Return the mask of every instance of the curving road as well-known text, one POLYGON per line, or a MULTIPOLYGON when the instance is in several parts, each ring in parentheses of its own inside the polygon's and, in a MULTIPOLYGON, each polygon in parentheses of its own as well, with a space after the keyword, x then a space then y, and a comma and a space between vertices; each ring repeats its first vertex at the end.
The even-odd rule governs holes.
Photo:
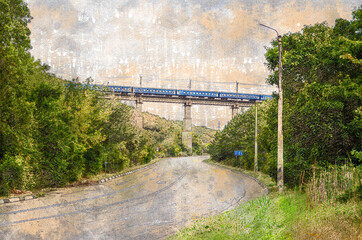
POLYGON ((173 234, 196 218, 220 213, 233 207, 239 203, 265 194, 265 190, 254 181, 242 175, 231 171, 206 164, 201 161, 208 157, 182 157, 165 159, 149 167, 100 185, 84 187, 62 189, 52 192, 45 197, 27 201, 8 204, 0 206, 0 239, 162 239, 173 234))

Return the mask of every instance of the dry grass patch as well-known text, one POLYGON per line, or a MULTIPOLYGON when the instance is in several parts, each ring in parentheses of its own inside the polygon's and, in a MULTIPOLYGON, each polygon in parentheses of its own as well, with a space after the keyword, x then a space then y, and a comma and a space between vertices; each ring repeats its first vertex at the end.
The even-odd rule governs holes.
POLYGON ((315 239, 336 240, 353 239, 357 240, 362 239, 362 235, 361 231, 362 227, 361 219, 361 204, 357 202, 348 202, 346 203, 327 203, 318 205, 301 215, 291 228, 295 239, 315 239))

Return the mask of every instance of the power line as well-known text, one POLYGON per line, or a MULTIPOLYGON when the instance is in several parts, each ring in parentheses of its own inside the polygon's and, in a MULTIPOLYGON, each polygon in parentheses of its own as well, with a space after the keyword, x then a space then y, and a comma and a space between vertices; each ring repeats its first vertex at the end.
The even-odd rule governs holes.
MULTIPOLYGON (((158 78, 157 76, 153 75, 136 75, 132 76, 127 76, 107 77, 103 77, 106 79, 127 79, 131 80, 133 79, 137 81, 138 81, 140 76, 144 77, 143 78, 143 82, 151 82, 162 81, 164 82, 160 82, 160 84, 166 84, 164 81, 169 81, 169 83, 176 82, 181 82, 185 84, 189 84, 189 80, 195 83, 205 83, 210 86, 213 85, 218 85, 223 84, 230 85, 234 85, 237 83, 238 85, 253 86, 261 87, 265 89, 271 89, 276 88, 270 85, 265 85, 253 83, 237 82, 212 82, 205 80, 191 79, 187 79, 167 78, 158 78)), ((243 87, 242 88, 247 89, 251 89, 253 88, 243 87)))

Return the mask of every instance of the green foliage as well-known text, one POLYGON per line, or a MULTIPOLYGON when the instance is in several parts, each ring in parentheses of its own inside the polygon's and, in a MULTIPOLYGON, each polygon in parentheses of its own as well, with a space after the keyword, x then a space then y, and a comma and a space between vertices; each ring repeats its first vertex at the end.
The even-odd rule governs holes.
POLYGON ((336 167, 324 168, 313 168, 312 178, 307 184, 303 185, 305 189, 310 203, 315 205, 319 203, 327 201, 332 202, 341 201, 339 202, 344 202, 353 200, 357 201, 361 201, 361 188, 362 184, 361 180, 362 172, 362 166, 356 167, 345 164, 341 166, 336 167))
MULTIPOLYGON (((189 226, 181 231, 170 239, 312 239, 316 238, 321 239, 330 239, 331 235, 338 239, 357 239, 360 233, 361 213, 361 168, 345 165, 339 168, 323 169, 315 169, 315 175, 311 181, 301 185, 308 190, 303 192, 297 190, 291 191, 286 191, 282 194, 272 193, 244 203, 232 210, 218 215, 199 219, 195 221, 189 226)), ((269 185, 264 178, 259 178, 264 184, 269 185)))
POLYGON ((360 151, 352 150, 351 153, 354 158, 357 159, 359 164, 362 162, 362 152, 360 151))
POLYGON ((173 157, 180 156, 180 154, 182 151, 182 150, 179 146, 178 144, 174 143, 172 145, 167 148, 167 152, 169 155, 173 157))
POLYGON ((151 114, 144 114, 144 130, 143 134, 147 139, 147 143, 152 151, 156 157, 165 157, 170 156, 175 157, 183 154, 188 151, 183 144, 181 138, 182 126, 182 122, 176 121, 168 121, 151 114))
POLYGON ((241 205, 235 209, 217 216, 198 220, 189 227, 181 231, 174 239, 291 239, 291 233, 289 230, 294 220, 306 207, 299 204, 304 201, 304 196, 297 196, 296 198, 289 196, 280 196, 276 198, 268 196, 264 196, 241 205))
POLYGON ((93 175, 95 175, 99 173, 103 170, 103 161, 104 163, 102 156, 103 147, 101 144, 97 144, 86 150, 88 151, 86 151, 84 154, 84 158, 86 159, 85 163, 84 176, 93 175))
MULTIPOLYGON (((254 168, 254 161, 255 153, 254 149, 255 145, 255 106, 246 111, 246 112, 235 117, 225 128, 222 132, 218 132, 209 147, 208 151, 213 160, 231 165, 235 167, 240 167, 251 170, 254 168), (243 150, 243 156, 236 159, 234 155, 234 150, 243 150)), ((274 156, 276 156, 276 134, 274 134, 277 125, 276 118, 276 101, 266 101, 258 105, 258 137, 259 151, 258 166, 263 172, 272 173, 271 167, 274 163, 274 156)))
POLYGON ((9 194, 11 189, 21 189, 23 186, 23 169, 21 165, 21 160, 20 162, 19 157, 15 157, 5 156, 5 157, 0 165, 0 195, 7 195, 9 194))
POLYGON ((30 13, 26 6, 22 1, 16 0, 6 1, 2 0, 0 3, 0 111, 1 115, 0 124, 0 159, 4 157, 8 152, 11 155, 16 155, 20 152, 24 153, 32 150, 32 143, 28 138, 33 133, 32 128, 33 119, 32 112, 34 106, 26 100, 27 94, 23 87, 24 81, 28 78, 31 68, 35 67, 28 51, 31 47, 29 38, 30 32, 26 25, 30 19, 30 13))
POLYGON ((155 158, 155 150, 151 145, 147 145, 146 150, 147 153, 146 154, 143 160, 143 164, 147 164, 147 163, 151 162, 151 160, 155 158))
POLYGON ((99 130, 99 125, 97 125, 97 117, 99 122, 103 119, 101 107, 95 100, 98 95, 87 89, 83 90, 78 86, 70 84, 64 86, 61 81, 48 75, 36 75, 37 80, 32 88, 30 100, 35 103, 36 109, 34 115, 36 122, 36 131, 35 139, 37 147, 37 160, 33 165, 40 186, 63 186, 69 182, 78 180, 84 175, 86 168, 87 170, 85 157, 87 150, 103 141, 103 137, 99 130))
POLYGON ((22 187, 23 179, 21 166, 18 160, 23 159, 36 150, 33 137, 34 131, 34 118, 33 114, 35 107, 33 103, 28 101, 29 94, 27 90, 29 86, 27 80, 32 70, 36 65, 33 61, 28 51, 31 47, 29 38, 30 32, 26 25, 30 20, 30 14, 26 4, 18 0, 5 1, 1 0, 0 3, 0 156, 1 176, 0 186, 2 194, 9 194, 9 189, 22 187), (7 178, 10 176, 14 177, 14 181, 7 178))
POLYGON ((200 135, 196 133, 193 133, 192 138, 192 150, 193 154, 200 155, 202 155, 204 151, 203 147, 203 143, 200 135))
MULTIPOLYGON (((165 119, 163 124, 154 125, 152 129, 144 130, 137 129, 132 123, 133 113, 132 108, 120 103, 101 100, 101 91, 94 91, 79 84, 79 78, 68 82, 58 78, 48 72, 49 66, 41 65, 39 61, 34 61, 29 52, 31 48, 29 35, 30 31, 27 26, 31 19, 28 7, 22 0, 0 0, 0 180, 0 195, 8 195, 9 191, 16 188, 53 187, 62 186, 93 174, 97 174, 103 171, 112 172, 141 164, 148 163, 157 156, 178 156, 187 151, 181 142, 180 123, 168 123, 165 119)), ((196 149, 200 148, 199 138, 195 137, 196 149)), ((87 82, 92 83, 92 79, 88 77, 87 82)))
MULTIPOLYGON (((305 172, 305 179, 311 178, 310 169, 312 165, 327 166, 331 164, 343 164, 346 159, 351 159, 353 164, 360 164, 359 152, 361 152, 362 113, 361 104, 362 98, 361 43, 362 9, 360 8, 353 12, 353 19, 349 21, 341 19, 336 20, 335 28, 330 27, 325 23, 304 27, 301 32, 285 34, 282 38, 283 50, 282 54, 283 68, 283 92, 284 96, 283 119, 284 151, 284 180, 288 186, 298 185, 301 173, 305 172)), ((214 160, 249 169, 253 167, 254 139, 254 107, 232 120, 223 132, 218 133, 214 141, 209 147, 209 151, 214 160), (233 160, 233 151, 238 149, 244 150, 244 155, 240 161, 233 160)), ((259 169, 264 172, 276 178, 277 136, 277 97, 260 105, 258 122, 259 169)), ((267 49, 266 58, 268 67, 272 72, 267 81, 274 85, 278 85, 278 43, 274 40, 271 48, 267 49)))
POLYGON ((309 207, 307 196, 296 192, 289 192, 282 195, 274 195, 264 196, 245 203, 230 211, 214 216, 197 220, 174 236, 170 239, 317 239, 330 239, 332 235, 337 239, 357 239, 360 233, 361 209, 358 202, 336 203, 327 203, 318 205, 313 208, 309 207))

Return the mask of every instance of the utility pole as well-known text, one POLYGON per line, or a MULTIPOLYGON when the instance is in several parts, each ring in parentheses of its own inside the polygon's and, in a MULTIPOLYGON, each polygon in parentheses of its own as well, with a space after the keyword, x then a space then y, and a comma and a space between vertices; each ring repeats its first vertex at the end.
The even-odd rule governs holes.
POLYGON ((258 170, 258 146, 257 142, 258 130, 258 120, 257 116, 258 116, 257 102, 256 101, 255 110, 255 150, 254 167, 254 172, 257 172, 258 170))
POLYGON ((238 86, 239 84, 236 80, 236 93, 238 93, 238 86))
POLYGON ((278 107, 278 139, 277 160, 277 182, 278 192, 282 192, 284 187, 283 166, 283 133, 282 126, 283 106, 283 102, 282 81, 282 54, 281 56, 282 50, 282 37, 278 32, 276 29, 270 27, 263 24, 259 24, 262 26, 270 29, 275 31, 277 33, 279 52, 279 65, 278 69, 279 73, 279 84, 278 88, 279 92, 278 107))

